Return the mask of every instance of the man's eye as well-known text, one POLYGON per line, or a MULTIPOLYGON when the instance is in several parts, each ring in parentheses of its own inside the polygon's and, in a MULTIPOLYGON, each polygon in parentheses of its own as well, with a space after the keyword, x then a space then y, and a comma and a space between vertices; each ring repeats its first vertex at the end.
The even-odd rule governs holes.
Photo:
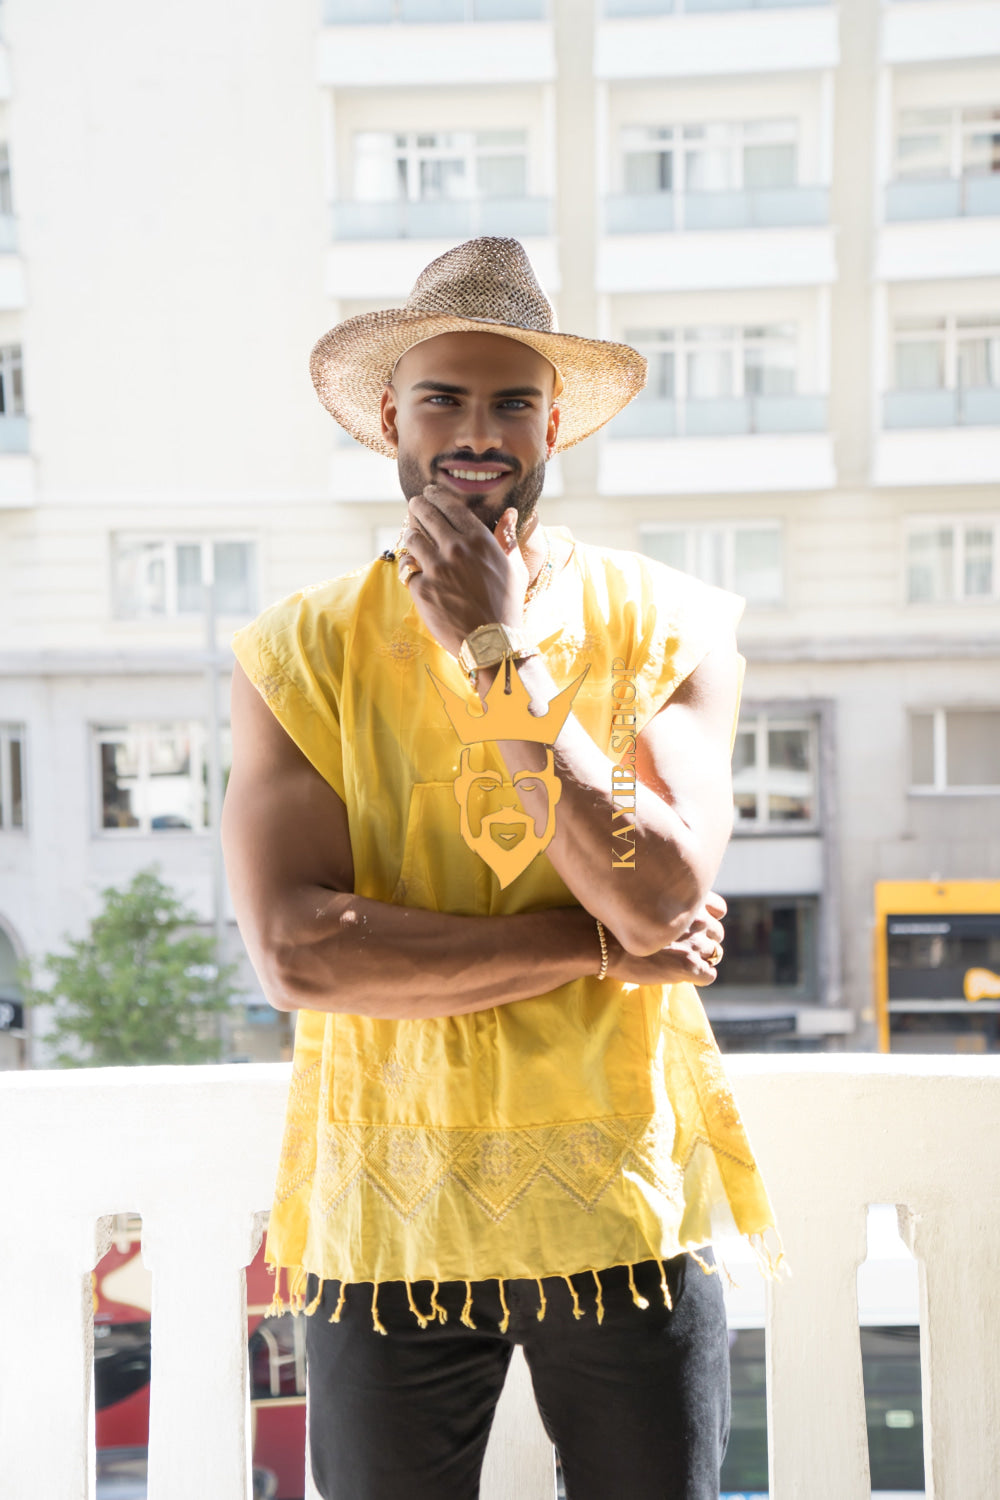
POLYGON ((428 398, 430 402, 452 402, 454 398, 445 394, 437 394, 428 398))
POLYGON ((511 398, 501 403, 504 406, 512 406, 518 408, 525 408, 528 406, 528 402, 519 398, 511 398))
POLYGON ((523 791, 532 792, 539 786, 538 778, 532 777, 530 778, 520 778, 516 783, 516 787, 518 791, 525 790, 523 791))

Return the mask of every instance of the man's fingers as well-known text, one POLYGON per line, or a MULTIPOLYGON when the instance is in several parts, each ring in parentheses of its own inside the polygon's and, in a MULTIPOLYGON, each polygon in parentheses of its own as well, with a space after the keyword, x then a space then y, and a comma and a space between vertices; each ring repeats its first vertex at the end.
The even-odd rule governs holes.
POLYGON ((705 910, 715 917, 720 918, 724 917, 727 913, 728 909, 726 901, 722 896, 715 892, 710 892, 706 898, 705 905, 705 910))

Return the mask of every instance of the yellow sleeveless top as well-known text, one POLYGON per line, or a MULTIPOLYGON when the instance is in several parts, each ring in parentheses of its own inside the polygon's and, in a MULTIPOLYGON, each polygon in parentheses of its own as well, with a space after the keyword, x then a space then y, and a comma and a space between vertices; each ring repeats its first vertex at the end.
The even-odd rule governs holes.
MULTIPOLYGON (((569 1275, 693 1251, 726 1227, 748 1236, 764 1275, 775 1276, 783 1256, 772 1209, 695 986, 631 985, 594 974, 532 998, 462 1016, 396 1020, 299 1010, 286 1124, 265 1254, 277 1274, 274 1311, 285 1305, 280 1273, 287 1272, 287 1305, 302 1309, 307 1272, 342 1283, 501 1279, 569 1275)), ((578 904, 543 852, 506 887, 462 837, 454 788, 462 747, 427 670, 472 703, 473 693, 457 661, 432 639, 392 564, 380 559, 344 576, 306 588, 273 605, 232 637, 237 659, 283 727, 347 806, 357 894, 384 902, 458 914, 502 915, 578 904)), ((584 728, 612 761, 613 661, 635 668, 637 733, 742 612, 742 600, 637 554, 576 542, 569 561, 527 611, 526 623, 560 689, 590 666, 571 707, 584 728)), ((480 747, 503 770, 495 743, 480 747)), ((547 530, 573 543, 568 528, 547 530)))

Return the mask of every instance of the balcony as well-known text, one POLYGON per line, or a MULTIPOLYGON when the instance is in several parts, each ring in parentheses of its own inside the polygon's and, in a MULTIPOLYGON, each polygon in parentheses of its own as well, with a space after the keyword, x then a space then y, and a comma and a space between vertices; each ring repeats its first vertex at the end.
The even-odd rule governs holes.
POLYGON ((789 187, 705 192, 680 195, 669 193, 609 196, 605 200, 605 232, 610 234, 631 233, 663 233, 781 227, 804 225, 826 225, 828 221, 828 188, 821 186, 793 186, 789 187))
MULTIPOLYGON (((21 508, 33 504, 35 491, 35 472, 34 461, 29 455, 29 418, 20 414, 0 415, 0 510, 21 508)), ((0 273, 0 286, 2 286, 2 273, 0 273)))
MULTIPOLYGON (((0 1078, 0 1127, 9 1144, 0 1232, 9 1295, 0 1368, 0 1449, 4 1456, 4 1493, 14 1497, 82 1497, 92 1495, 93 1421, 89 1414, 93 1324, 90 1273, 107 1243, 109 1214, 129 1210, 143 1215, 143 1260, 152 1273, 152 1365, 148 1492, 151 1500, 249 1500, 249 1427, 244 1268, 254 1254, 275 1176, 288 1065, 246 1065, 3 1074, 0 1078)), ((990 1149, 970 1150, 970 1142, 994 1142, 1000 1131, 1000 1057, 730 1056, 726 1064, 781 1225, 792 1276, 766 1288, 767 1408, 771 1500, 869 1500, 870 1488, 859 1332, 858 1269, 866 1261, 866 1205, 897 1204, 902 1237, 917 1259, 927 1494, 979 1498, 993 1495, 1000 1450, 994 1415, 1000 1357, 989 1300, 1000 1229, 1000 1201, 990 1149)), ((515 1359, 491 1438, 483 1485, 483 1500, 554 1500, 552 1453, 534 1408, 522 1360, 515 1359)))
POLYGON ((598 488, 601 494, 721 493, 827 489, 835 483, 831 439, 826 430, 827 402, 825 395, 776 395, 677 400, 641 397, 625 408, 608 426, 601 447, 598 488))
POLYGON ((824 0, 604 0, 604 12, 597 25, 594 68, 597 78, 617 79, 708 76, 814 70, 836 67, 839 57, 837 6, 824 0))
POLYGON ((449 200, 364 202, 339 200, 332 205, 332 247, 328 253, 327 294, 333 297, 405 297, 422 268, 459 241, 482 235, 508 235, 521 239, 546 291, 552 296, 558 289, 558 262, 552 228, 552 200, 538 197, 513 199, 479 198, 449 200))
POLYGON ((546 0, 324 0, 324 23, 319 37, 319 82, 334 87, 409 87, 417 77, 423 85, 441 84, 454 86, 457 78, 465 85, 552 81, 556 75, 554 37, 546 0))
POLYGON ((1000 4, 995 0, 887 0, 882 17, 882 55, 885 62, 891 65, 945 61, 963 61, 973 58, 983 58, 1000 53, 1000 4))
POLYGON ((877 439, 873 480, 879 485, 972 484, 995 483, 1000 467, 1000 387, 962 389, 895 390, 882 394, 882 428, 877 439))
POLYGON ((879 236, 877 277, 882 281, 900 281, 995 275, 997 264, 997 225, 990 221, 1000 217, 1000 175, 983 173, 952 177, 900 180, 885 184, 885 220, 879 236))

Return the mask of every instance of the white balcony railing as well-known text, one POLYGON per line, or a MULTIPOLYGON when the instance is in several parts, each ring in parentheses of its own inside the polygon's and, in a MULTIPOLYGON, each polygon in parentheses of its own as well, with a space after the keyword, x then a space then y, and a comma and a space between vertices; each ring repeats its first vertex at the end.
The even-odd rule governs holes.
MULTIPOLYGON (((16 1500, 90 1500, 93 1494, 93 1422, 89 1415, 93 1322, 90 1273, 107 1243, 107 1215, 125 1210, 142 1214, 142 1255, 153 1276, 149 1500, 249 1500, 250 1468, 244 1267, 255 1252, 275 1173, 288 1071, 287 1064, 4 1074, 0 1078, 0 1135, 7 1142, 0 1219, 0 1251, 7 1290, 0 1367, 0 1442, 4 1495, 16 1500)), ((793 1276, 769 1288, 766 1328, 770 1496, 777 1500, 870 1500, 856 1274, 866 1254, 866 1204, 896 1203, 903 1235, 919 1264, 925 1483, 933 1500, 984 1500, 995 1493, 1000 1461, 1000 1350, 994 1305, 1000 1264, 1000 1057, 770 1056, 728 1057, 728 1069, 779 1219, 793 1276)), ((495 1424, 483 1485, 486 1500, 553 1500, 553 1460, 517 1361, 495 1424)))
POLYGON ((895 390, 883 394, 883 427, 887 429, 946 429, 960 427, 1000 426, 1000 386, 976 388, 937 388, 921 390, 895 390))
POLYGON ((641 397, 629 405, 609 424, 607 435, 610 439, 694 437, 815 432, 825 431, 827 423, 827 401, 824 395, 787 394, 778 396, 752 395, 678 401, 665 398, 641 397))
POLYGON ((776 188, 722 190, 681 194, 664 193, 609 195, 605 200, 605 228, 607 233, 645 233, 825 225, 828 221, 828 190, 825 186, 790 185, 776 188))
POLYGON ((832 0, 604 0, 604 15, 609 18, 647 16, 690 13, 702 14, 706 13, 763 9, 783 9, 811 7, 830 4, 832 0))
POLYGON ((424 201, 394 200, 383 202, 336 201, 332 207, 332 234, 336 240, 363 240, 408 238, 431 239, 457 239, 482 235, 508 235, 520 238, 548 235, 551 231, 551 201, 547 198, 477 198, 467 199, 424 201))
POLYGON ((898 222, 971 217, 1000 217, 1000 174, 968 174, 963 176, 919 179, 900 179, 887 183, 885 193, 885 216, 887 221, 898 222))

